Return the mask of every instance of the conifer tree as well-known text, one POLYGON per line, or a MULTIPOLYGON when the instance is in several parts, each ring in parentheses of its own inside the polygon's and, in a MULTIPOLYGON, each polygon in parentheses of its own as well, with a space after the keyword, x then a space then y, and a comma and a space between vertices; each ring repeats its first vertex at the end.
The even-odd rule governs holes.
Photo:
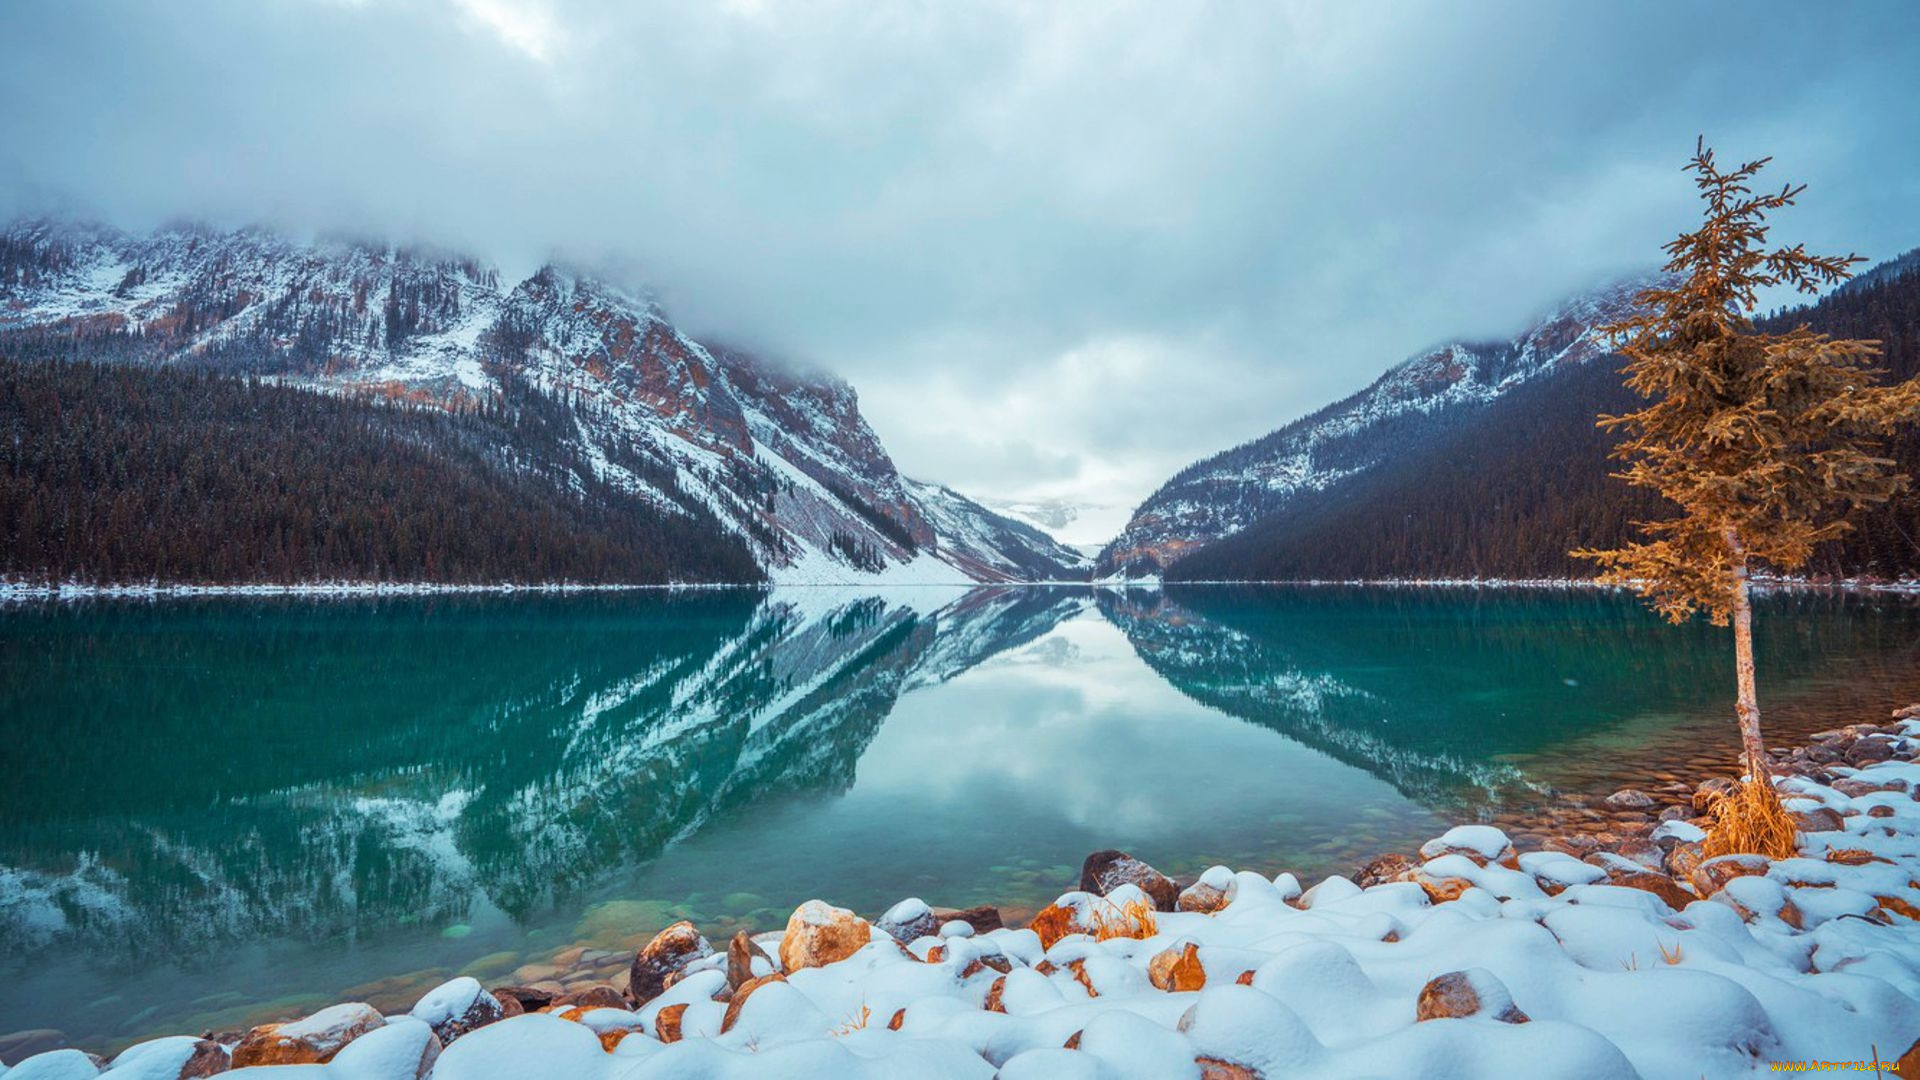
POLYGON ((1723 172, 1702 140, 1688 166, 1705 204, 1702 225, 1666 245, 1668 280, 1639 294, 1640 313, 1606 328, 1621 344, 1627 386, 1650 402, 1637 412, 1599 418, 1601 427, 1626 433, 1612 456, 1629 464, 1616 475, 1677 505, 1676 516, 1638 525, 1647 538, 1615 550, 1575 552, 1601 564, 1601 581, 1633 587, 1661 614, 1677 624, 1703 611, 1715 625, 1732 625, 1736 662, 1737 715, 1748 781, 1717 814, 1710 851, 1753 850, 1778 858, 1792 853, 1795 836, 1773 790, 1762 738, 1753 659, 1750 575, 1757 566, 1788 574, 1803 567, 1817 545, 1843 534, 1853 513, 1901 491, 1909 482, 1881 453, 1880 437, 1898 424, 1920 418, 1920 379, 1893 386, 1877 385, 1878 342, 1834 339, 1801 326, 1784 333, 1757 333, 1750 318, 1762 289, 1783 286, 1810 293, 1847 278, 1860 256, 1815 256, 1800 246, 1768 247, 1768 213, 1793 205, 1805 185, 1755 195, 1749 184, 1771 159, 1763 158, 1723 172))

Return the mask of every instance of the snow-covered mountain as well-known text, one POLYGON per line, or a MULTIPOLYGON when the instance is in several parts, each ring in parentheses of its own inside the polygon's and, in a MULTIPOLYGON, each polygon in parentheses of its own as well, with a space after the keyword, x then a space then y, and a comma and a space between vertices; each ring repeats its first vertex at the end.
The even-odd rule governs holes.
POLYGON ((944 486, 908 480, 907 491, 939 536, 945 537, 947 558, 985 580, 1085 580, 1092 566, 1091 557, 1061 543, 1036 527, 993 511, 944 486))
POLYGON ((1137 508, 1121 533, 1099 553, 1097 575, 1152 576, 1195 550, 1281 510, 1300 494, 1327 490, 1390 459, 1420 453, 1424 442, 1521 386, 1610 352, 1599 328, 1631 310, 1632 297, 1651 280, 1639 276, 1572 299, 1507 341, 1448 343, 1415 355, 1390 369, 1365 390, 1255 440, 1203 460, 1179 472, 1137 508))
POLYGON ((88 223, 28 220, 0 234, 0 350, 15 358, 81 357, 205 369, 345 393, 370 393, 455 411, 489 399, 511 377, 568 404, 576 430, 568 435, 600 478, 643 496, 666 513, 709 512, 746 542, 771 579, 783 582, 973 582, 1085 576, 1081 554, 941 489, 905 481, 862 416, 852 387, 826 374, 793 371, 743 351, 703 344, 680 332, 652 300, 580 272, 549 265, 519 283, 505 282, 497 269, 467 256, 354 239, 300 240, 262 228, 227 233, 186 225, 138 235, 88 223))

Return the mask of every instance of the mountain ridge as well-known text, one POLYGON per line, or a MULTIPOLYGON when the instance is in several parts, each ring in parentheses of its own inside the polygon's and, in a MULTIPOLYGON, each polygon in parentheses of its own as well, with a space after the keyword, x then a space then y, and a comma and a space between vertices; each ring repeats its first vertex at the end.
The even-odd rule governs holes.
POLYGON ((1448 425, 1488 405, 1516 387, 1555 370, 1579 365, 1607 352, 1597 328, 1629 311, 1632 295, 1658 275, 1639 274, 1570 298, 1506 341, 1450 341, 1421 351, 1389 368, 1364 389, 1264 435, 1201 460, 1179 471, 1139 506, 1119 535, 1100 552, 1096 576, 1149 576, 1163 573, 1186 555, 1281 510, 1297 496, 1326 489, 1402 453, 1414 452, 1448 425))
POLYGON ((333 236, 304 242, 259 226, 229 232, 180 224, 137 235, 95 223, 40 218, 16 221, 0 235, 0 356, 79 359, 210 371, 328 392, 367 395, 458 413, 497 397, 509 378, 566 405, 575 429, 560 440, 587 464, 570 468, 569 487, 606 483, 669 516, 707 514, 748 547, 767 578, 777 582, 1004 582, 1041 569, 1048 578, 1083 576, 1084 556, 1039 534, 1023 532, 970 500, 940 506, 954 535, 942 538, 865 419, 851 385, 829 375, 803 374, 739 349, 701 343, 680 332, 652 300, 595 277, 548 264, 516 284, 479 259, 439 250, 333 236))
MULTIPOLYGON (((1468 410, 1455 410, 1443 421, 1385 433, 1409 435, 1382 452, 1377 445, 1364 467, 1313 489, 1292 491, 1285 501, 1186 552, 1163 572, 1167 581, 1318 581, 1585 578, 1595 569, 1572 550, 1616 547, 1638 536, 1635 523, 1669 515, 1671 505, 1612 476, 1618 465, 1608 458, 1619 436, 1596 426, 1598 415, 1630 412, 1644 402, 1621 382, 1619 355, 1597 347, 1578 361, 1544 367, 1468 410)), ((1881 341, 1887 378, 1902 381, 1920 372, 1920 263, 1911 253, 1882 264, 1809 304, 1757 319, 1759 329, 1779 333, 1804 323, 1817 333, 1881 341)), ((1863 514, 1855 530, 1818 550, 1805 572, 1819 578, 1912 578, 1920 575, 1920 498, 1910 492, 1863 514)), ((1920 476, 1920 433, 1909 428, 1887 440, 1884 454, 1909 476, 1920 476)))

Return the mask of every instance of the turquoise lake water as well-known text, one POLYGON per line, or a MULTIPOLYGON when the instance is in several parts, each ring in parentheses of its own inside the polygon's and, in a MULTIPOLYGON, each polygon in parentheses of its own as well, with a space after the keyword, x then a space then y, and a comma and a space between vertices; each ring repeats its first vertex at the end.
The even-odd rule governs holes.
MULTIPOLYGON (((1000 904, 1016 917, 1072 886, 1087 851, 1120 846, 1177 875, 1216 863, 1318 877, 1436 834, 1446 823, 1623 782, 1677 752, 1732 755, 1730 645, 1723 630, 1662 625, 1627 598, 1593 591, 1200 588, 1147 592, 1062 588, 748 591, 324 600, 217 599, 7 606, 0 620, 0 1032, 51 1027, 96 1050, 155 1033, 230 1028, 360 995, 389 1008, 463 969, 494 980, 576 943, 626 949, 677 917, 691 917, 716 940, 738 928, 775 929, 798 901, 817 896, 871 915, 910 894, 940 905, 1000 904)), ((1920 696, 1920 606, 1898 597, 1796 593, 1765 598, 1758 617, 1763 704, 1776 738, 1884 715, 1920 696)))

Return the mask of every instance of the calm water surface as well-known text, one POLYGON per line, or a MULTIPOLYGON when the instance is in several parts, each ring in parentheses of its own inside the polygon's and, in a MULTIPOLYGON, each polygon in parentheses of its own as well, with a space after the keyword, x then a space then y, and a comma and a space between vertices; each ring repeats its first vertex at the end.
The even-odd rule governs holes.
MULTIPOLYGON (((68 604, 0 609, 0 1031, 53 1027, 98 1050, 153 1033, 228 1028, 356 996, 393 1008, 456 971, 493 979, 575 943, 630 949, 672 919, 693 917, 710 937, 780 926, 795 903, 816 895, 870 914, 909 894, 946 906, 993 902, 1018 915, 1070 887, 1088 850, 1121 846, 1176 874, 1216 863, 1318 876, 1432 835, 1447 821, 1607 786, 1675 753, 1733 749, 1725 632, 1660 624, 1623 597, 1583 592, 1194 588, 1163 593, 1034 588, 865 594, 827 590, 590 596, 68 604)), ((1892 597, 1769 597, 1759 615, 1763 703, 1777 737, 1884 714, 1920 696, 1920 607, 1892 597)))

